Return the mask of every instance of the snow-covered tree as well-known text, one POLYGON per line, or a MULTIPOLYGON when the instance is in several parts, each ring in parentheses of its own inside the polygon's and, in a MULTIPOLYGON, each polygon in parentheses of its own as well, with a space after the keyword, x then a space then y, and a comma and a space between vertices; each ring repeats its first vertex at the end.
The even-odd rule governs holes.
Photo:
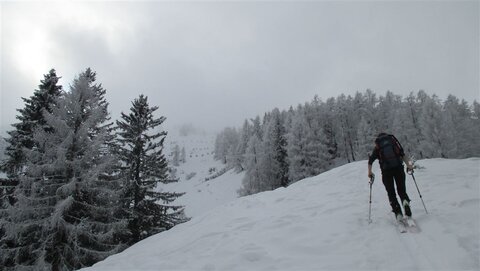
POLYGON ((220 160, 229 167, 231 168, 235 167, 239 160, 237 151, 240 138, 240 136, 236 129, 237 128, 233 128, 227 127, 217 136, 215 144, 214 157, 215 159, 220 160))
POLYGON ((89 266, 125 248, 116 236, 125 228, 125 223, 114 216, 118 209, 117 192, 120 186, 114 175, 116 160, 112 155, 108 142, 111 138, 108 112, 103 89, 98 85, 94 85, 94 73, 89 69, 74 80, 69 92, 57 99, 56 104, 51 113, 43 112, 46 123, 51 129, 37 128, 34 133, 34 148, 24 150, 27 159, 25 175, 20 176, 20 182, 15 194, 18 201, 8 211, 8 217, 2 222, 7 235, 0 241, 4 266, 20 266, 37 270, 70 270, 89 266))
POLYGON ((446 156, 442 153, 442 143, 440 139, 439 134, 441 131, 441 109, 438 103, 434 99, 427 97, 423 103, 421 110, 421 114, 419 119, 419 123, 421 127, 422 139, 420 143, 420 147, 422 148, 425 158, 444 157, 446 156))
POLYGON ((378 132, 385 132, 392 131, 393 129, 394 118, 397 110, 401 102, 401 97, 397 95, 390 91, 387 91, 386 96, 379 96, 379 102, 376 109, 377 127, 378 132))
POLYGON ((443 131, 451 136, 444 140, 448 140, 447 145, 450 147, 446 151, 448 157, 463 158, 475 156, 476 153, 480 153, 480 148, 477 137, 478 137, 480 130, 475 125, 471 110, 467 102, 463 100, 460 102, 458 98, 450 94, 444 102, 443 113, 444 122, 443 131))
POLYGON ((419 157, 418 149, 418 143, 419 141, 417 136, 417 128, 414 122, 415 118, 412 118, 411 111, 412 109, 408 103, 403 103, 396 109, 396 113, 394 117, 393 127, 391 131, 401 143, 407 156, 412 157, 419 157))
POLYGON ((247 121, 249 120, 245 120, 242 128, 240 132, 238 145, 236 150, 235 151, 235 157, 234 166, 237 171, 238 172, 243 171, 245 168, 245 156, 249 140, 252 135, 252 125, 247 121))
POLYGON ((473 114, 472 119, 479 120, 480 120, 480 103, 475 100, 473 103, 472 108, 473 114))
POLYGON ((334 98, 328 98, 325 104, 322 108, 323 112, 322 111, 323 118, 322 122, 323 130, 325 137, 325 142, 327 149, 328 154, 326 160, 327 158, 327 163, 330 168, 335 164, 335 160, 341 155, 339 155, 338 140, 339 136, 337 131, 339 130, 338 125, 338 121, 336 121, 335 107, 336 107, 334 98))
POLYGON ((9 177, 14 178, 18 176, 24 168, 25 162, 24 148, 31 149, 34 147, 33 133, 38 127, 49 128, 45 126, 46 122, 43 115, 43 111, 50 112, 55 103, 55 99, 61 94, 62 86, 58 85, 58 81, 60 77, 58 77, 55 70, 51 69, 48 74, 44 74, 44 78, 38 88, 30 98, 22 98, 25 104, 24 108, 18 110, 19 114, 16 118, 20 121, 12 125, 15 129, 8 132, 10 137, 5 139, 8 144, 5 153, 8 159, 1 161, 0 169, 8 174, 9 177))
MULTIPOLYGON (((416 98, 412 91, 406 98, 400 109, 399 114, 394 125, 396 128, 393 133, 398 133, 397 136, 402 143, 407 155, 408 155, 417 159, 421 159, 425 156, 421 147, 421 143, 423 136, 419 120, 421 110, 421 106, 418 102, 418 95, 416 98)), ((422 91, 418 94, 425 93, 422 91)))
POLYGON ((264 154, 262 141, 257 134, 253 134, 248 143, 245 158, 246 170, 245 175, 242 181, 242 186, 238 192, 241 196, 251 195, 263 191, 265 191, 262 186, 263 174, 260 161, 264 154))
POLYGON ((180 193, 164 192, 159 185, 178 181, 169 179, 167 161, 163 154, 164 148, 163 144, 167 133, 165 131, 159 132, 152 131, 164 122, 165 117, 155 118, 154 113, 158 108, 149 106, 147 97, 140 95, 132 104, 129 115, 122 113, 122 120, 117 122, 118 129, 119 155, 122 162, 122 175, 125 181, 124 188, 124 208, 127 214, 131 236, 130 243, 134 243, 152 235, 171 228, 176 225, 186 221, 183 206, 175 206, 171 204, 175 199, 184 194, 180 193))
POLYGON ((307 138, 305 137, 307 126, 305 115, 303 108, 300 105, 297 109, 296 114, 292 118, 291 127, 287 135, 287 149, 289 169, 289 178, 291 182, 295 182, 304 178, 308 177, 306 165, 307 147, 307 138))
POLYGON ((178 167, 180 162, 180 148, 178 144, 176 144, 173 150, 173 154, 172 161, 173 166, 178 167))
POLYGON ((182 147, 180 155, 180 160, 182 163, 186 163, 186 152, 185 147, 182 147))
POLYGON ((376 135, 375 134, 373 130, 371 119, 371 118, 366 117, 362 117, 358 126, 357 134, 358 136, 358 141, 357 158, 360 159, 368 159, 368 154, 369 156, 371 152, 373 147, 373 143, 376 135))
POLYGON ((285 137, 286 133, 281 116, 280 112, 276 107, 272 112, 268 122, 267 121, 263 144, 263 155, 260 160, 260 161, 265 178, 261 181, 266 190, 272 190, 281 187, 286 187, 288 184, 288 167, 286 146, 287 142, 285 137))
POLYGON ((257 136, 257 137, 261 142, 263 139, 263 131, 261 121, 259 116, 256 116, 255 119, 252 119, 252 136, 257 136))
POLYGON ((306 142, 305 149, 305 167, 307 176, 315 176, 327 169, 328 159, 329 157, 328 152, 327 139, 324 132, 322 122, 323 118, 321 108, 321 102, 317 99, 316 99, 309 105, 305 106, 304 116, 306 125, 304 137, 306 142))
POLYGON ((355 161, 355 151, 354 147, 357 140, 356 135, 357 130, 355 126, 355 121, 352 117, 356 115, 353 105, 353 100, 351 96, 346 96, 342 94, 337 99, 335 111, 337 115, 336 117, 339 124, 339 145, 340 155, 349 162, 355 161))

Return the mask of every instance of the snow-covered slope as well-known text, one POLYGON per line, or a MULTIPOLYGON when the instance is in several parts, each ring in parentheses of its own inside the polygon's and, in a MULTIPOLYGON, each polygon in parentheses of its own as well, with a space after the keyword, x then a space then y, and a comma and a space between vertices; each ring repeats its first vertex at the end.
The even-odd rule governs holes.
POLYGON ((185 192, 186 194, 175 201, 174 204, 185 206, 185 212, 188 217, 195 217, 208 211, 218 206, 226 203, 237 198, 238 196, 236 191, 241 187, 241 181, 244 175, 243 173, 237 175, 233 170, 225 171, 225 165, 213 158, 213 149, 215 137, 212 135, 199 134, 195 135, 167 137, 166 148, 166 153, 170 160, 172 159, 172 154, 175 145, 185 149, 186 158, 184 163, 180 162, 176 168, 176 176, 179 180, 179 182, 166 185, 160 188, 170 192, 185 192))
POLYGON ((366 176, 366 161, 352 163, 301 181, 288 187, 237 199, 196 217, 188 222, 139 242, 122 253, 110 257, 87 270, 340 270, 383 270, 387 269, 410 270, 479 270, 480 210, 479 184, 480 180, 480 158, 460 160, 448 160, 438 159, 418 161, 425 168, 417 170, 415 176, 429 212, 425 213, 412 179, 408 175, 407 190, 412 200, 412 211, 421 229, 420 233, 400 233, 395 227, 382 183, 378 178, 373 187, 372 225, 367 223, 369 189, 366 176))

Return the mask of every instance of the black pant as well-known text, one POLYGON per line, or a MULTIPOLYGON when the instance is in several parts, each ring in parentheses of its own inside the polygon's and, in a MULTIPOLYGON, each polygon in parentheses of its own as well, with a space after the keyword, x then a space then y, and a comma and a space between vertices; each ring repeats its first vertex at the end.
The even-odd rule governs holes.
POLYGON ((406 188, 405 181, 406 177, 403 166, 395 169, 382 171, 382 180, 388 194, 389 201, 392 208, 392 211, 396 214, 401 214, 402 212, 401 208, 397 200, 395 189, 396 184, 397 191, 402 203, 406 200, 410 203, 410 200, 406 192, 406 188))

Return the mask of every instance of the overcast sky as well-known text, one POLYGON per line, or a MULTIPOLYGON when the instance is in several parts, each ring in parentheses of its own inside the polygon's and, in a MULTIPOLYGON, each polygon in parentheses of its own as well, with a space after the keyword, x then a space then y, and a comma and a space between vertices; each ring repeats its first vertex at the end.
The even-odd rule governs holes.
POLYGON ((450 93, 471 102, 480 100, 479 39, 479 1, 406 1, 402 2, 380 1, 235 2, 75 2, 71 3, 51 2, 1 2, 1 59, 0 84, 1 116, 0 131, 10 130, 10 124, 15 121, 16 108, 24 107, 20 97, 29 97, 51 67, 62 77, 61 83, 67 89, 73 78, 89 66, 97 72, 97 79, 106 89, 112 117, 117 120, 121 111, 127 112, 133 99, 142 93, 149 97, 151 105, 160 106, 158 113, 167 117, 166 125, 167 129, 186 123, 215 130, 228 126, 241 126, 244 119, 253 117, 276 107, 283 109, 311 100, 316 94, 324 100, 342 93, 351 94, 369 88, 382 95, 388 90, 406 96, 409 92, 421 89, 444 98, 450 93))

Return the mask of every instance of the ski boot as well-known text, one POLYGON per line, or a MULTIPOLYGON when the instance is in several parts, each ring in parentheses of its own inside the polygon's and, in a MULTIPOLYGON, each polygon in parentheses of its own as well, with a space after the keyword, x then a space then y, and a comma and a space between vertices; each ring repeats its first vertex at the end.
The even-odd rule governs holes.
POLYGON ((411 218, 412 215, 409 202, 406 200, 403 201, 403 206, 405 211, 405 215, 409 218, 411 218))

